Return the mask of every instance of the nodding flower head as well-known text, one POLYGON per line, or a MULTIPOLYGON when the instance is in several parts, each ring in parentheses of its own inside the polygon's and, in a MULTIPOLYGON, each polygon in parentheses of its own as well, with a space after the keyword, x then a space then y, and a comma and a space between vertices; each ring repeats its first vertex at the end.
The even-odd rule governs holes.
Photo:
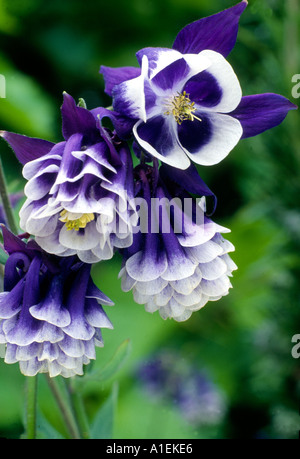
POLYGON ((18 362, 22 373, 27 376, 33 376, 39 373, 47 373, 52 377, 60 375, 66 377, 83 374, 83 367, 96 357, 95 347, 103 347, 101 328, 113 328, 102 306, 114 304, 95 285, 90 275, 91 265, 83 263, 75 256, 65 258, 47 254, 32 239, 26 242, 3 227, 4 247, 9 256, 5 266, 4 290, 0 295, 0 344, 4 350, 5 363, 12 364, 18 362))
POLYGON ((26 200, 20 212, 20 225, 23 230, 35 237, 37 243, 47 252, 62 256, 78 255, 81 260, 87 263, 92 263, 113 257, 114 249, 129 246, 132 241, 131 227, 134 222, 132 165, 129 147, 109 131, 101 126, 97 111, 90 111, 85 108, 77 106, 71 96, 65 93, 62 111, 64 141, 56 144, 7 132, 1 133, 5 140, 11 145, 20 161, 24 164, 23 173, 28 182, 25 187, 26 200))
POLYGON ((134 236, 133 245, 127 249, 122 250, 123 264, 120 274, 123 291, 132 290, 136 303, 145 304, 145 309, 150 312, 158 311, 163 319, 172 318, 178 321, 185 321, 196 311, 203 307, 209 301, 215 301, 228 294, 231 284, 229 278, 236 266, 227 253, 234 250, 233 245, 222 237, 221 233, 230 231, 215 223, 207 217, 203 208, 203 200, 198 201, 182 188, 182 184, 192 192, 207 196, 212 194, 198 175, 196 170, 191 166, 187 172, 161 165, 159 170, 147 165, 136 167, 136 192, 141 204, 139 230, 134 236))

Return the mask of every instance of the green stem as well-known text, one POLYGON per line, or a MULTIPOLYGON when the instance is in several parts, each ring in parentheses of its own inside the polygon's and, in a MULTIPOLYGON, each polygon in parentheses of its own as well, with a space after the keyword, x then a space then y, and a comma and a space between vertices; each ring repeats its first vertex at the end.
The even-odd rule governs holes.
POLYGON ((19 230, 17 225, 16 224, 11 204, 10 202, 5 179, 4 171, 1 160, 0 158, 0 194, 2 201, 3 205, 3 209, 5 214, 8 225, 10 229, 14 234, 18 234, 19 230))
POLYGON ((82 439, 90 439, 90 433, 89 424, 86 413, 82 397, 78 392, 72 383, 72 381, 66 382, 68 391, 69 392, 72 405, 78 424, 81 433, 82 439))
POLYGON ((27 377, 26 386, 26 439, 36 439, 36 415, 37 393, 37 376, 33 377, 27 377))
POLYGON ((58 384, 55 378, 50 378, 47 374, 47 380, 48 384, 57 403, 62 415, 68 431, 72 439, 79 439, 81 438, 79 430, 73 413, 69 406, 66 402, 66 397, 62 393, 58 384))

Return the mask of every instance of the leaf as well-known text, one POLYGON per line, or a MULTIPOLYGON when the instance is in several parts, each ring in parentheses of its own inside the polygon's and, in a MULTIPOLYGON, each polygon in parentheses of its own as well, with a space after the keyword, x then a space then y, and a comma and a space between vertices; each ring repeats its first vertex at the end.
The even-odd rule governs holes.
POLYGON ((8 258, 8 254, 7 256, 6 251, 5 253, 1 247, 0 248, 0 264, 6 265, 5 264, 8 258))
POLYGON ((103 381, 107 381, 115 376, 120 370, 123 366, 127 359, 130 353, 131 349, 131 343, 129 339, 126 339, 117 349, 111 360, 106 364, 103 368, 97 369, 88 373, 82 378, 77 378, 75 384, 77 388, 82 387, 86 382, 95 380, 103 382, 103 381))
POLYGON ((129 339, 127 339, 118 347, 115 353, 112 358, 104 367, 99 373, 99 376, 102 381, 107 380, 115 376, 122 367, 126 361, 130 353, 131 349, 131 343, 129 339))
POLYGON ((38 409, 37 416, 37 439, 64 439, 64 437, 50 424, 39 410, 38 409))
POLYGON ((91 426, 91 439, 109 439, 113 438, 114 422, 116 408, 118 396, 118 384, 114 383, 111 393, 106 401, 102 405, 97 413, 91 426))

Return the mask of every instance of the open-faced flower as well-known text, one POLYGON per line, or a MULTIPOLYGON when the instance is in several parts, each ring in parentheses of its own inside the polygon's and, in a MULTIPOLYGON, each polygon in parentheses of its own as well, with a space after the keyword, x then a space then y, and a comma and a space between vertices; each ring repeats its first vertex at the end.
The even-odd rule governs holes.
POLYGON ((5 266, 4 290, 0 295, 0 346, 5 347, 5 363, 12 364, 18 362, 22 373, 27 376, 33 376, 39 373, 48 373, 52 377, 60 375, 67 377, 83 374, 83 367, 96 357, 95 346, 103 347, 101 328, 113 328, 101 305, 111 305, 112 303, 95 285, 90 275, 91 265, 82 263, 76 256, 64 258, 46 254, 32 239, 26 243, 3 227, 4 247, 9 256, 5 266))
POLYGON ((126 67, 113 69, 102 65, 101 70, 105 80, 105 91, 113 97, 113 107, 115 112, 133 122, 133 134, 140 147, 155 157, 172 166, 182 169, 188 168, 191 161, 201 165, 210 166, 223 160, 241 139, 256 135, 281 123, 290 109, 297 107, 282 96, 270 93, 242 97, 242 92, 237 76, 226 58, 235 45, 240 17, 248 2, 244 0, 233 7, 214 15, 191 23, 179 32, 171 49, 163 48, 146 48, 139 51, 136 55, 141 68, 126 67))
POLYGON ((156 168, 142 164, 135 169, 137 189, 137 204, 140 216, 139 231, 135 233, 132 247, 122 250, 123 264, 120 274, 123 291, 132 291, 136 302, 145 305, 145 309, 150 312, 158 311, 164 319, 173 318, 177 321, 185 321, 191 316, 192 312, 200 309, 209 301, 215 301, 228 294, 231 284, 229 278, 236 266, 227 253, 235 249, 233 245, 222 237, 220 233, 230 231, 216 224, 206 216, 203 209, 191 195, 183 190, 182 186, 199 196, 211 194, 199 177, 192 165, 187 171, 161 166, 159 173, 156 168))
POLYGON ((24 164, 23 174, 27 182, 25 188, 26 200, 20 212, 20 226, 26 232, 34 236, 38 244, 47 252, 62 256, 78 255, 81 260, 87 263, 92 263, 113 257, 115 247, 125 247, 131 244, 132 240, 131 226, 133 221, 134 211, 130 202, 133 196, 132 160, 130 151, 127 145, 101 126, 96 112, 77 106, 71 96, 64 94, 64 102, 62 106, 63 132, 65 140, 56 144, 44 140, 32 138, 4 131, 0 134, 10 144, 19 160, 24 164))

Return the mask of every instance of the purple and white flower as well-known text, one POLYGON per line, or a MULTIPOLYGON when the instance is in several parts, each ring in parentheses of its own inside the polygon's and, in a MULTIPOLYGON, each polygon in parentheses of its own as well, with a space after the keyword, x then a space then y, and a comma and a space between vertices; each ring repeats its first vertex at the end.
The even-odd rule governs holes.
MULTIPOLYGON (((226 58, 235 45, 240 17, 248 2, 244 0, 233 7, 188 25, 179 32, 171 49, 163 48, 145 48, 136 53, 140 68, 128 67, 117 68, 101 67, 101 72, 104 76, 106 92, 113 97, 113 109, 122 117, 131 120, 134 137, 143 150, 167 164, 182 169, 188 168, 191 161, 201 165, 210 166, 218 163, 223 160, 241 139, 256 135, 281 123, 289 110, 297 108, 288 99, 276 94, 261 94, 242 97, 242 92, 237 76, 226 58)), ((118 122, 115 127, 118 133, 118 122)))
POLYGON ((10 144, 19 160, 24 164, 23 174, 27 182, 25 189, 27 199, 20 212, 20 227, 26 232, 34 236, 38 244, 47 252, 61 256, 77 255, 83 262, 92 263, 112 257, 115 249, 129 246, 132 242, 132 224, 134 224, 132 161, 129 146, 102 127, 98 118, 99 112, 76 106, 74 99, 65 93, 62 107, 63 133, 65 140, 56 144, 43 140, 3 131, 1 135, 10 144))
POLYGON ((5 266, 4 290, 0 295, 0 341, 6 363, 13 364, 18 362, 22 373, 27 376, 33 376, 39 373, 49 373, 50 377, 58 376, 69 377, 83 374, 83 367, 96 357, 95 346, 103 347, 101 328, 114 328, 101 305, 110 305, 114 304, 95 285, 90 275, 91 265, 80 262, 76 256, 64 258, 46 254, 32 239, 26 243, 3 227, 4 247, 9 256, 5 266))
POLYGON ((172 318, 178 321, 186 321, 194 311, 201 309, 209 301, 215 301, 228 294, 231 284, 229 278, 236 266, 228 254, 235 249, 233 245, 222 237, 221 233, 230 231, 215 223, 205 215, 204 211, 182 187, 183 183, 189 191, 202 195, 211 194, 192 166, 186 171, 163 166, 158 171, 150 166, 142 165, 135 168, 137 196, 147 202, 148 222, 148 230, 138 232, 134 235, 133 246, 123 250, 123 265, 120 273, 122 290, 126 292, 132 290, 136 302, 145 305, 145 309, 151 313, 158 311, 163 319, 172 318), (184 202, 189 199, 192 211, 188 213, 183 206, 177 205, 184 202), (159 230, 153 231, 152 222, 159 230), (173 195, 178 199, 172 201, 173 195))

